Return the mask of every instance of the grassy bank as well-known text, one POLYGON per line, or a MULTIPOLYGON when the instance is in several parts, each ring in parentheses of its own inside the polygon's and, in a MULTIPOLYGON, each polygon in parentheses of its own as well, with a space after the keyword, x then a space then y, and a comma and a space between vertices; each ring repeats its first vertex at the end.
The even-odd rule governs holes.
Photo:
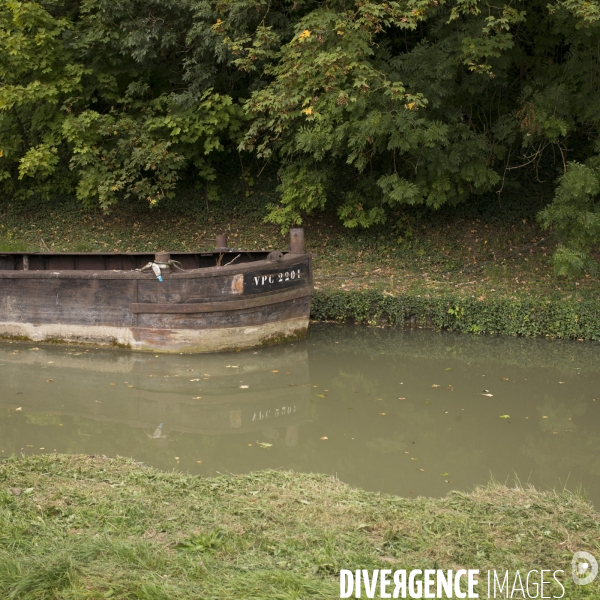
MULTIPOLYGON (((307 249, 317 254, 314 264, 316 295, 312 313, 315 319, 398 325, 407 323, 477 333, 600 339, 600 287, 597 278, 585 276, 575 280, 556 279, 549 260, 557 243, 551 235, 538 229, 534 218, 541 205, 524 205, 518 198, 500 205, 496 201, 431 212, 416 207, 396 215, 397 224, 366 230, 348 230, 340 226, 335 214, 321 214, 305 221, 307 249)), ((153 209, 135 204, 122 203, 111 216, 83 208, 74 198, 15 200, 0 198, 0 250, 63 251, 112 251, 201 250, 213 248, 216 233, 228 233, 231 246, 249 249, 285 248, 287 241, 275 226, 263 223, 267 203, 277 201, 276 179, 267 177, 252 188, 235 176, 223 189, 221 199, 208 201, 199 191, 189 190, 153 209)))
POLYGON ((555 292, 552 296, 523 294, 469 296, 450 292, 417 294, 409 292, 403 292, 396 295, 375 290, 349 291, 317 291, 313 299, 311 315, 313 319, 328 321, 349 321, 379 325, 400 325, 435 328, 468 333, 531 336, 543 336, 584 340, 600 340, 600 300, 592 293, 559 296, 555 292))
POLYGON ((163 473, 127 460, 80 456, 41 456, 6 460, 0 467, 0 597, 22 600, 52 598, 70 599, 277 598, 339 598, 339 570, 344 568, 443 569, 471 568, 503 570, 564 569, 565 598, 598 598, 600 585, 574 586, 570 579, 570 562, 573 551, 586 550, 596 554, 600 551, 600 515, 582 499, 566 493, 547 493, 491 485, 468 494, 454 492, 442 499, 405 499, 352 489, 329 477, 276 472, 205 479, 174 473, 163 473))

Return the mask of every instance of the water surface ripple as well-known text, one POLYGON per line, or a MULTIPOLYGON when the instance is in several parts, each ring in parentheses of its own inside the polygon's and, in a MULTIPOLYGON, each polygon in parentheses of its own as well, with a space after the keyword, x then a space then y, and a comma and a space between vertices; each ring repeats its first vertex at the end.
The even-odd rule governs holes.
POLYGON ((544 489, 584 489, 590 499, 600 506, 600 364, 597 343, 503 338, 319 324, 311 326, 307 341, 236 353, 205 355, 158 355, 67 346, 41 346, 12 342, 0 343, 0 456, 54 452, 128 456, 165 470, 177 469, 195 474, 240 473, 269 468, 328 473, 351 485, 409 496, 441 496, 451 489, 468 490, 493 479, 512 484, 518 481, 544 489))

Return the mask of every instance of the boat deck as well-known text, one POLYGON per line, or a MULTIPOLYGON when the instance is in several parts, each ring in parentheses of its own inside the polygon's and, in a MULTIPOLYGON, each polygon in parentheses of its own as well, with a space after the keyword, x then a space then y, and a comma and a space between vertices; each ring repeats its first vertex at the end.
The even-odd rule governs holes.
MULTIPOLYGON (((42 252, 38 253, 18 252, 0 253, 0 270, 19 271, 27 270, 32 271, 128 271, 142 268, 155 259, 155 252, 118 252, 70 253, 42 252)), ((170 253, 170 258, 179 263, 184 270, 208 268, 226 264, 234 258, 237 265, 265 260, 270 253, 266 251, 249 251, 230 249, 220 251, 204 252, 176 252, 170 253)))

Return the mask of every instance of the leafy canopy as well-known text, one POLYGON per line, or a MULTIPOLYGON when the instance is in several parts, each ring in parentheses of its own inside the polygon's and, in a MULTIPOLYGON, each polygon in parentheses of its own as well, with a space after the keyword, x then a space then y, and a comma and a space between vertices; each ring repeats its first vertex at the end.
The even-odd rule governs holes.
POLYGON ((562 242, 554 258, 558 273, 567 274, 593 269, 592 252, 600 237, 598 210, 600 147, 598 128, 600 113, 600 3, 596 0, 506 0, 492 3, 485 0, 109 0, 48 0, 39 2, 0 0, 0 185, 13 194, 51 193, 58 188, 73 189, 82 201, 107 209, 128 195, 153 205, 174 194, 182 178, 215 186, 221 168, 245 153, 260 167, 271 163, 280 171, 280 202, 268 207, 268 220, 286 229, 311 213, 331 205, 348 228, 387 223, 403 205, 450 206, 482 194, 521 193, 527 202, 532 190, 555 183, 555 200, 540 213, 540 224, 555 231, 562 242))

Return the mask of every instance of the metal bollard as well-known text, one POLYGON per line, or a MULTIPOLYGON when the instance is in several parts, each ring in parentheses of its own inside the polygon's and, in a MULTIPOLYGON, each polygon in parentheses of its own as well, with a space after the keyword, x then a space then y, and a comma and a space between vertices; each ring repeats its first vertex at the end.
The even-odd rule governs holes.
POLYGON ((304 228, 291 228, 290 231, 290 253, 295 254, 302 254, 305 252, 304 239, 304 228))
POLYGON ((227 242, 228 244, 227 236, 223 234, 221 235, 217 235, 216 238, 216 248, 217 250, 221 250, 228 249, 227 242))
POLYGON ((155 253, 155 257, 154 262, 159 263, 166 264, 169 262, 170 258, 170 253, 160 251, 162 252, 159 252, 155 253))

